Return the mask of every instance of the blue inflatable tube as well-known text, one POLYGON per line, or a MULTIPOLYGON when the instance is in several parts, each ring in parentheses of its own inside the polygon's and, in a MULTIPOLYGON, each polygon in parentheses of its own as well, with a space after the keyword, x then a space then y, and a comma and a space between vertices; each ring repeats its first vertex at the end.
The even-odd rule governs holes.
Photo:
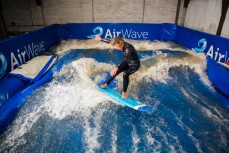
POLYGON ((17 94, 12 98, 4 105, 0 108, 0 134, 5 130, 10 123, 12 123, 12 122, 18 111, 22 107, 24 103, 26 98, 35 90, 39 87, 50 81, 52 78, 53 72, 50 70, 42 79, 32 85, 29 86, 25 89, 19 93, 17 94))
POLYGON ((52 68, 38 81, 31 85, 30 85, 20 92, 18 93, 4 104, 1 108, 0 106, 0 134, 4 132, 8 126, 14 119, 17 113, 24 104, 25 103, 27 98, 38 88, 49 82, 53 79, 53 76, 54 72, 58 71, 62 68, 63 64, 65 64, 71 61, 72 59, 67 58, 70 52, 66 54, 62 57, 60 61, 59 59, 52 68))

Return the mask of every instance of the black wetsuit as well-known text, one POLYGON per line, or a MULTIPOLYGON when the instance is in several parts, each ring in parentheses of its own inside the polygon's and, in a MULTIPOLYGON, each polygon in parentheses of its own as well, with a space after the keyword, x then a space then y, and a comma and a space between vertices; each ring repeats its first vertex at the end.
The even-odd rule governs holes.
MULTIPOLYGON (((116 67, 118 67, 118 70, 115 75, 110 77, 107 81, 106 83, 108 86, 111 82, 119 73, 124 72, 123 75, 123 91, 126 92, 128 87, 129 81, 129 76, 137 71, 140 67, 140 61, 138 56, 137 53, 136 49, 130 44, 126 42, 124 42, 124 46, 122 50, 124 55, 124 57, 121 61, 116 67)), ((111 40, 107 39, 102 39, 101 41, 108 43, 110 43, 111 40)))

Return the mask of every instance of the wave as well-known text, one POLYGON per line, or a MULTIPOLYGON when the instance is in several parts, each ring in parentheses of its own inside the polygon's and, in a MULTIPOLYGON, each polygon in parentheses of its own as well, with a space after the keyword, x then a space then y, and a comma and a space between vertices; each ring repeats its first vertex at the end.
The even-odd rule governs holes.
MULTIPOLYGON (((57 54, 61 55, 70 50, 79 49, 114 49, 112 46, 106 43, 94 40, 95 39, 83 40, 77 40, 73 39, 75 40, 62 40, 61 43, 56 46, 55 46, 52 48, 53 52, 57 53, 57 54)), ((173 50, 188 51, 188 50, 181 46, 171 42, 153 41, 140 41, 125 39, 125 41, 131 43, 138 51, 151 50, 159 50, 166 49, 173 50)))
MULTIPOLYGON (((8 150, 15 152, 22 146, 30 144, 29 140, 33 141, 33 136, 42 137, 42 133, 36 133, 37 128, 46 126, 43 132, 46 133, 52 132, 53 128, 50 122, 59 123, 64 122, 68 118, 74 119, 73 125, 77 125, 77 130, 82 132, 82 139, 77 141, 82 141, 83 152, 95 152, 102 149, 107 140, 101 140, 101 137, 109 140, 108 150, 112 152, 119 152, 121 138, 128 139, 128 143, 131 147, 132 152, 137 152, 141 150, 159 152, 163 150, 185 152, 186 149, 182 141, 184 139, 177 135, 177 130, 193 143, 196 151, 203 152, 203 139, 199 140, 195 133, 196 129, 190 126, 186 122, 198 124, 193 121, 192 116, 187 116, 184 120, 183 116, 191 114, 180 114, 189 110, 184 109, 177 113, 175 108, 169 107, 172 103, 163 98, 170 95, 161 96, 157 96, 155 91, 147 91, 143 94, 139 94, 142 85, 147 87, 151 85, 158 86, 169 86, 167 90, 177 90, 177 95, 172 95, 175 97, 184 97, 178 105, 183 105, 188 104, 188 106, 198 110, 199 109, 202 116, 207 116, 209 120, 217 123, 219 127, 217 133, 220 137, 220 144, 227 149, 227 135, 219 128, 223 128, 228 134, 228 122, 227 118, 220 108, 206 104, 205 101, 209 100, 197 93, 198 89, 194 91, 188 90, 191 85, 189 81, 187 86, 182 86, 182 82, 177 82, 176 78, 172 75, 171 71, 178 69, 180 75, 188 81, 190 75, 188 69, 198 75, 200 80, 207 88, 211 90, 211 84, 208 79, 206 73, 206 63, 204 54, 197 54, 173 44, 161 42, 145 42, 131 41, 138 50, 152 50, 157 53, 152 56, 144 56, 141 60, 141 68, 137 72, 130 76, 129 94, 138 99, 141 98, 154 108, 155 113, 150 116, 126 109, 120 109, 120 104, 102 93, 97 89, 97 85, 105 76, 114 65, 109 63, 99 62, 95 59, 91 58, 77 58, 71 62, 64 65, 60 71, 56 71, 53 80, 44 86, 35 91, 30 97, 13 124, 4 134, 4 139, 0 145, 0 152, 8 150), (175 84, 176 87, 170 87, 170 84, 175 84), (183 102, 185 97, 189 102, 183 102), (129 132, 124 130, 124 128, 129 128, 129 132), (163 50, 168 48, 170 50, 163 50)), ((64 41, 52 50, 57 53, 62 57, 68 50, 89 48, 98 49, 109 49, 110 45, 92 40, 83 41, 73 40, 68 41, 64 41)), ((118 88, 122 88, 122 74, 117 77, 119 81, 118 88)), ((69 127, 71 132, 76 130, 74 127, 69 127)), ((69 132, 62 129, 61 132, 69 132)), ((64 133, 57 133, 56 135, 61 135, 64 133)), ((45 142, 42 147, 45 149, 45 142)), ((46 137, 56 137, 52 135, 46 137)))

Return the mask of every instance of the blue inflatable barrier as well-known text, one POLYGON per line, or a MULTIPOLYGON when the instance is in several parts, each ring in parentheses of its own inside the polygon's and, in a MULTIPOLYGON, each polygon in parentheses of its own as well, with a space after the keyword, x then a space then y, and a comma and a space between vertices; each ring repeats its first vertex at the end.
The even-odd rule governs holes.
MULTIPOLYGON (((207 74, 212 84, 226 99, 228 99, 229 95, 229 82, 227 78, 229 78, 229 67, 224 67, 225 63, 229 61, 229 39, 228 39, 210 34, 205 33, 179 26, 177 28, 175 42, 184 46, 198 53, 205 53, 207 61, 207 74)), ((229 100, 228 100, 223 100, 226 105, 229 106, 229 100)))
POLYGON ((28 84, 28 82, 22 80, 17 78, 8 76, 9 77, 6 77, 2 80, 0 82, 0 89, 1 87, 0 94, 0 109, 4 104, 4 103, 16 94, 18 93, 25 88, 28 84))
POLYGON ((227 67, 226 64, 224 66, 218 63, 214 60, 209 57, 207 57, 207 74, 209 78, 215 86, 216 84, 218 85, 214 87, 219 91, 225 96, 228 98, 229 98, 229 68, 229 64, 227 67), (217 72, 214 70, 217 69, 217 72))
MULTIPOLYGON (((120 36, 124 38, 130 39, 141 40, 161 40, 161 36, 162 26, 164 24, 140 24, 124 23, 126 24, 119 23, 115 23, 111 24, 107 23, 92 23, 94 24, 86 23, 70 23, 72 24, 67 24, 59 26, 58 32, 61 39, 89 39, 93 38, 97 35, 99 35, 104 38, 113 38, 116 36, 120 36)), ((170 30, 167 30, 171 32, 171 27, 167 26, 164 27, 167 28, 169 27, 170 30)), ((176 26, 175 24, 171 24, 172 27, 176 26)))
POLYGON ((18 111, 23 105, 25 101, 25 100, 34 90, 48 82, 52 79, 52 71, 49 71, 42 79, 35 83, 29 86, 15 95, 15 96, 8 101, 1 107, 0 108, 0 133, 2 133, 13 120, 16 115, 16 114, 18 111))
POLYGON ((174 24, 164 23, 166 24, 162 24, 161 36, 161 40, 166 41, 174 41, 175 39, 177 26, 178 25, 174 24))
MULTIPOLYGON (((6 74, 16 68, 44 52, 48 51, 49 49, 60 41, 60 39, 57 32, 58 30, 58 25, 52 25, 45 28, 28 33, 22 35, 17 37, 13 37, 2 41, 0 41, 0 56, 2 55, 5 57, 6 61, 6 68, 3 73, 1 68, 0 72, 3 74, 6 74)), ((2 64, 3 60, 1 57, 0 59, 2 64)), ((1 76, 0 80, 4 75, 0 75, 1 76)))

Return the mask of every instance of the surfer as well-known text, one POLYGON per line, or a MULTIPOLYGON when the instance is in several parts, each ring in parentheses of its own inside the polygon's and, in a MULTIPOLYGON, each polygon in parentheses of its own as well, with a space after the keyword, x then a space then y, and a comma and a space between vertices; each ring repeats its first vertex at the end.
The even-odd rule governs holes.
POLYGON ((123 85, 122 98, 126 98, 127 96, 127 90, 129 82, 129 76, 137 71, 140 67, 140 61, 135 48, 130 44, 126 42, 119 36, 117 36, 113 39, 102 39, 98 34, 95 39, 98 41, 102 41, 110 44, 116 48, 123 51, 124 57, 119 63, 119 64, 112 69, 110 73, 111 73, 111 75, 109 79, 107 80, 105 84, 101 85, 102 88, 106 88, 116 76, 122 72, 124 72, 123 75, 123 85))

